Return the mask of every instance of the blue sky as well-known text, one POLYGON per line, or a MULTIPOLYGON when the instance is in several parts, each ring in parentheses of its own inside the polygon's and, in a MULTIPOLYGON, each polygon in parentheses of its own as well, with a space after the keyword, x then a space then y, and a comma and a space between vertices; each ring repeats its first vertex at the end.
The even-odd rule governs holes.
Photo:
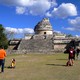
POLYGON ((43 18, 48 17, 50 21, 54 31, 63 33, 67 34, 71 34, 75 36, 80 36, 80 6, 79 8, 80 4, 80 0, 0 0, 0 24, 2 24, 6 30, 7 32, 11 32, 15 33, 15 38, 23 38, 25 33, 33 33, 34 31, 34 27, 37 23, 43 19, 43 18))

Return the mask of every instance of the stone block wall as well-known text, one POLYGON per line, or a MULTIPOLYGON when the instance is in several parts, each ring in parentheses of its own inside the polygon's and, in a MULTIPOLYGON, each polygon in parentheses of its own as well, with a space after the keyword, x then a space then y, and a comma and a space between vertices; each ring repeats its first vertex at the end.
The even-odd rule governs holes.
POLYGON ((53 50, 53 46, 52 41, 51 39, 32 39, 28 40, 22 40, 18 48, 18 50, 25 50, 33 52, 36 51, 48 51, 53 50))
MULTIPOLYGON (((38 35, 36 39, 34 35, 34 38, 26 40, 24 39, 21 40, 19 46, 18 44, 17 50, 8 50, 8 53, 18 53, 16 54, 21 53, 19 54, 24 53, 22 54, 31 53, 53 53, 60 52, 64 52, 67 46, 68 47, 70 46, 74 43, 71 43, 72 38, 53 38, 50 36, 46 36, 49 38, 45 39, 42 39, 42 37, 41 39, 42 35, 39 40, 38 36, 39 37, 38 35)), ((80 41, 78 39, 76 47, 77 46, 79 46, 80 41)))

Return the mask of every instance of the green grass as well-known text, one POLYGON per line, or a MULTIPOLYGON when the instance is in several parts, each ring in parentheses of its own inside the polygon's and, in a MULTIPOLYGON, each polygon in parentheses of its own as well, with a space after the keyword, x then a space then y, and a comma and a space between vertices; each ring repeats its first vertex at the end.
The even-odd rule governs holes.
POLYGON ((59 54, 13 54, 7 55, 5 65, 5 67, 9 66, 11 62, 11 59, 14 58, 16 59, 16 67, 15 69, 11 69, 5 68, 5 72, 4 73, 0 73, 0 80, 80 80, 80 62, 79 60, 75 60, 74 62, 74 66, 67 67, 65 66, 67 61, 68 55, 66 54, 62 54, 63 53, 59 54))

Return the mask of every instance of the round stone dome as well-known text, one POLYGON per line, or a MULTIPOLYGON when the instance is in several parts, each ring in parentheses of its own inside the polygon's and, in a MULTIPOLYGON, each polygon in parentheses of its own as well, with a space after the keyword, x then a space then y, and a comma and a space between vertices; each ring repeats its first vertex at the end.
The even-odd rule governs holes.
POLYGON ((48 18, 45 18, 37 24, 34 29, 36 35, 37 34, 52 34, 53 33, 52 30, 53 32, 52 27, 48 18))

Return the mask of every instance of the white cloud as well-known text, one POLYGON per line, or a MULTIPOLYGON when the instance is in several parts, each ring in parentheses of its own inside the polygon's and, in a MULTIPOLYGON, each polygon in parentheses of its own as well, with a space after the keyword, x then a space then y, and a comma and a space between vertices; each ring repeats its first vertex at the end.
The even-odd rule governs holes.
POLYGON ((75 35, 78 39, 80 36, 78 35, 75 35))
POLYGON ((0 3, 2 4, 6 4, 7 5, 16 7, 16 13, 21 14, 26 14, 27 12, 33 15, 36 15, 45 14, 46 12, 47 11, 53 7, 57 5, 56 0, 1 0, 0 3))
POLYGON ((56 0, 43 0, 45 1, 41 0, 0 0, 0 3, 3 4, 9 5, 20 6, 31 6, 35 4, 36 3, 41 3, 41 2, 45 4, 47 2, 48 2, 52 5, 50 6, 54 6, 57 5, 56 0))
POLYGON ((77 10, 75 5, 71 3, 62 3, 58 8, 54 8, 52 12, 51 13, 52 16, 60 17, 61 18, 65 18, 71 16, 76 16, 77 14, 77 10))
POLYGON ((56 0, 47 0, 50 1, 52 7, 57 6, 56 0))
POLYGON ((55 30, 54 32, 61 34, 61 31, 59 31, 55 30))
POLYGON ((25 28, 22 30, 26 33, 34 33, 34 30, 30 28, 25 28))
POLYGON ((75 19, 68 19, 69 25, 72 27, 62 28, 64 29, 72 31, 80 31, 80 17, 76 17, 75 19))
POLYGON ((30 11, 30 13, 34 15, 43 14, 48 10, 50 9, 51 5, 49 1, 47 0, 45 0, 45 4, 43 1, 44 0, 39 0, 37 1, 33 4, 33 5, 29 7, 30 11))
POLYGON ((68 20, 70 25, 72 25, 70 26, 76 30, 74 31, 80 31, 80 17, 76 17, 75 19, 70 19, 68 20))
POLYGON ((16 7, 16 13, 19 14, 24 14, 26 9, 25 7, 16 7))
POLYGON ((51 17, 52 16, 56 16, 61 18, 65 18, 69 16, 76 16, 77 14, 77 10, 75 5, 71 3, 63 3, 58 7, 54 7, 58 5, 57 4, 56 0, 0 0, 1 5, 2 4, 6 4, 7 5, 16 7, 16 13, 19 14, 25 14, 40 15, 45 15, 51 17), (53 11, 52 9, 53 7, 53 11), (50 12, 51 10, 51 14, 50 12))
POLYGON ((20 5, 20 1, 18 0, 0 0, 0 4, 4 4, 10 6, 14 6, 18 5, 19 6, 20 5))
POLYGON ((64 29, 72 31, 75 31, 75 28, 71 27, 66 27, 68 28, 64 28, 64 29))
POLYGON ((19 34, 28 33, 34 33, 34 30, 30 28, 17 28, 5 27, 5 29, 7 32, 11 32, 15 34, 19 34))
POLYGON ((52 17, 51 13, 50 12, 46 12, 45 16, 52 17))
POLYGON ((8 32, 10 32, 17 33, 17 29, 15 28, 7 27, 4 29, 8 32))
POLYGON ((22 6, 28 6, 32 4, 33 2, 33 0, 19 0, 19 4, 22 6))
POLYGON ((68 20, 70 25, 78 29, 80 29, 80 17, 76 17, 75 19, 70 19, 68 20))

